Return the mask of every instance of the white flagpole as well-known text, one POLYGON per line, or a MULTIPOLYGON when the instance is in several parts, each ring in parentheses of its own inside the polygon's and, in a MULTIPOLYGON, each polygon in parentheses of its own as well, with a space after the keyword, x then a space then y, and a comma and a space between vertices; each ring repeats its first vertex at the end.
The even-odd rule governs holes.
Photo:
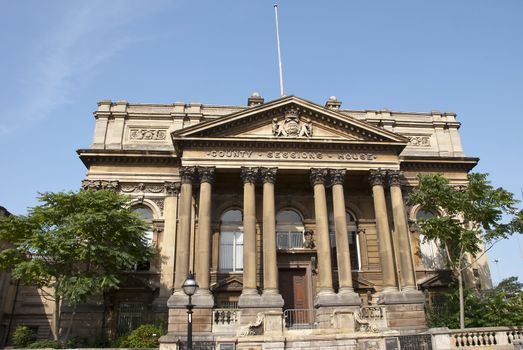
POLYGON ((279 31, 278 20, 278 6, 276 3, 274 6, 275 13, 276 27, 277 43, 278 53, 279 69, 280 89, 280 96, 283 97, 284 95, 283 79, 282 68, 281 52, 280 43, 279 31))

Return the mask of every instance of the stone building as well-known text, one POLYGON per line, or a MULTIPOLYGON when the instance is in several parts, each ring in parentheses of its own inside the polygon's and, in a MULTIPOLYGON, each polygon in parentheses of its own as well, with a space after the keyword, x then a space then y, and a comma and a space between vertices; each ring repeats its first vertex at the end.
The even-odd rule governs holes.
MULTIPOLYGON (((281 341, 293 343, 292 330, 309 336, 350 334, 367 331, 415 332, 426 329, 424 305, 431 293, 446 286, 450 275, 437 245, 425 243, 413 224, 417 217, 439 214, 405 206, 406 195, 416 184, 417 173, 441 172, 455 185, 466 185, 466 176, 479 159, 464 156, 455 113, 444 112, 413 113, 384 110, 342 110, 340 101, 332 97, 322 106, 295 96, 288 96, 268 102, 255 92, 244 106, 219 106, 196 103, 153 104, 101 101, 95 114, 96 122, 92 147, 77 151, 88 171, 82 187, 97 189, 112 188, 132 197, 131 206, 152 224, 150 239, 158 254, 156 259, 132 272, 123 288, 106 297, 105 307, 84 311, 94 328, 127 329, 144 322, 167 323, 169 331, 161 346, 174 349, 179 338, 185 339, 187 298, 180 288, 190 271, 194 271, 199 288, 195 296, 194 335, 196 339, 235 344, 239 348, 258 348, 263 336, 273 336, 277 349, 281 341)), ((484 256, 468 274, 468 283, 485 288, 491 284, 484 256)))

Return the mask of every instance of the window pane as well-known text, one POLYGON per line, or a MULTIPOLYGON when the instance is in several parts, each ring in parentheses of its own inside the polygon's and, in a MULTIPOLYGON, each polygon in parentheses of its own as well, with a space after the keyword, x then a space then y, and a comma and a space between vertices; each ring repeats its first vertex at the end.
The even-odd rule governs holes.
POLYGON ((132 211, 136 213, 144 220, 148 222, 152 222, 153 218, 152 211, 148 207, 142 206, 137 206, 132 209, 132 211))
POLYGON ((290 233, 291 244, 291 248, 302 248, 303 246, 303 233, 301 232, 296 232, 296 231, 290 233))
POLYGON ((422 209, 418 211, 416 215, 416 219, 428 219, 435 216, 435 214, 430 211, 427 211, 422 209))
POLYGON ((349 231, 349 247, 351 264, 351 268, 354 270, 359 270, 359 255, 357 241, 357 234, 355 231, 351 231, 350 233, 349 231))
POLYGON ((229 210, 222 215, 222 217, 221 221, 224 222, 242 222, 242 212, 239 210, 229 210))
POLYGON ((290 210, 281 210, 283 211, 279 211, 276 217, 277 224, 278 223, 293 223, 302 225, 302 220, 299 214, 294 211, 290 210))
POLYGON ((243 233, 237 231, 236 235, 235 256, 235 271, 242 271, 243 269, 243 233))
POLYGON ((277 232, 277 235, 278 249, 288 249, 289 247, 288 236, 287 232, 277 232))
POLYGON ((234 233, 230 232, 221 232, 220 236, 219 259, 219 267, 221 271, 233 271, 233 249, 234 233))

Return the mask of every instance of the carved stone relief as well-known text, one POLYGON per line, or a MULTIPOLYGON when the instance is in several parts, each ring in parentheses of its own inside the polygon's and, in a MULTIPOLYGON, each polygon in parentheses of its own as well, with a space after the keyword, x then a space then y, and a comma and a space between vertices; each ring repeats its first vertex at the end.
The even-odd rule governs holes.
POLYGON ((136 140, 140 141, 145 140, 165 140, 167 133, 167 129, 140 128, 131 128, 129 135, 130 140, 136 140))
POLYGON ((87 180, 87 179, 82 181, 82 189, 99 190, 105 189, 110 190, 118 190, 119 186, 119 182, 114 180, 87 180))
POLYGON ((411 136, 409 137, 410 141, 409 144, 413 146, 422 147, 429 147, 431 146, 430 141, 430 137, 428 136, 411 136))
POLYGON ((126 193, 139 192, 158 193, 162 193, 164 190, 164 185, 162 184, 153 184, 135 183, 131 183, 129 184, 122 184, 121 189, 121 191, 126 193))
POLYGON ((294 109, 290 109, 285 112, 285 114, 282 121, 277 118, 273 118, 272 123, 272 131, 274 136, 283 137, 305 137, 309 138, 312 137, 313 130, 311 120, 304 117, 300 117, 299 112, 294 109))

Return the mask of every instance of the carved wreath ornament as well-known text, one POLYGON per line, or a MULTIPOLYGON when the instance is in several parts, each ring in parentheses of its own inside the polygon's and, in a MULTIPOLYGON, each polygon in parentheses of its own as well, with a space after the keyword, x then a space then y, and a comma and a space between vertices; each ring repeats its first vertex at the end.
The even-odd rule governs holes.
POLYGON ((298 111, 293 109, 287 110, 283 120, 279 121, 277 117, 272 120, 272 131, 274 136, 281 137, 312 137, 312 125, 310 119, 303 117, 300 118, 298 111))

